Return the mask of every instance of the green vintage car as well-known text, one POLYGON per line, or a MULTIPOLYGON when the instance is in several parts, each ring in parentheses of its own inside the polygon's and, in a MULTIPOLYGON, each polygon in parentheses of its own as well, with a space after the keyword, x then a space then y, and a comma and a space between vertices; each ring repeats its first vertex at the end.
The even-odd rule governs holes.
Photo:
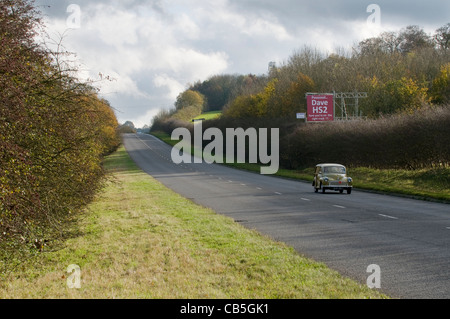
POLYGON ((321 190, 324 194, 326 190, 331 190, 338 191, 342 194, 346 189, 347 194, 351 194, 353 186, 352 185, 353 181, 352 178, 347 176, 347 170, 345 166, 340 164, 334 164, 329 163, 325 164, 320 164, 316 165, 313 183, 313 186, 316 193, 321 190))

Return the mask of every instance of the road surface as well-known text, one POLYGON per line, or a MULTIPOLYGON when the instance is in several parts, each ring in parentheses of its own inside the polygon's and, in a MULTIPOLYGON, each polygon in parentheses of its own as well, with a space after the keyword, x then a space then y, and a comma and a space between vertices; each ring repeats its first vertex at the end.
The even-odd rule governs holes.
POLYGON ((371 193, 354 190, 351 195, 329 192, 325 194, 315 193, 310 183, 262 175, 215 164, 174 164, 171 159, 171 147, 152 136, 141 134, 128 134, 124 137, 124 145, 132 158, 141 169, 181 195, 231 218, 248 228, 254 229, 294 248, 302 255, 324 263, 344 275, 365 284, 372 273, 367 271, 369 265, 379 265, 381 291, 395 298, 433 299, 450 298, 450 205, 371 193))

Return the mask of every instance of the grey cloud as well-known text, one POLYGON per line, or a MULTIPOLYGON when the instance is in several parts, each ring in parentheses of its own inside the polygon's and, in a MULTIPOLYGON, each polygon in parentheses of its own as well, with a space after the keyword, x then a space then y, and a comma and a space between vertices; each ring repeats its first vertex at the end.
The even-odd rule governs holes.
POLYGON ((68 16, 67 9, 71 4, 75 4, 79 6, 82 10, 86 9, 95 4, 99 4, 101 3, 109 5, 125 10, 132 10, 141 7, 148 7, 161 14, 164 15, 166 14, 162 0, 104 0, 100 1, 80 0, 36 0, 35 4, 40 11, 46 16, 52 18, 64 18, 68 16))
POLYGON ((370 1, 350 0, 333 1, 327 0, 302 1, 294 0, 280 0, 276 1, 270 0, 230 0, 230 3, 236 11, 244 12, 249 15, 258 14, 272 14, 277 17, 279 22, 285 26, 290 30, 300 30, 306 28, 311 28, 328 24, 330 29, 334 27, 336 21, 354 21, 356 20, 365 21, 370 14, 366 9, 371 4, 376 4, 380 7, 382 16, 382 23, 402 27, 412 24, 422 26, 439 27, 449 22, 450 1, 446 0, 413 1, 407 0, 374 0, 370 1))
MULTIPOLYGON (((294 0, 229 0, 228 6, 230 10, 252 17, 264 15, 272 15, 277 18, 280 23, 290 30, 312 27, 329 22, 331 28, 333 21, 341 21, 366 20, 369 14, 366 10, 367 6, 373 3, 379 5, 382 11, 382 20, 389 25, 395 25, 404 26, 412 24, 435 26, 439 27, 449 22, 450 1, 444 0, 415 1, 405 0, 396 1, 386 0, 374 0, 370 1, 350 0, 333 1, 327 0, 302 1, 294 0)), ((69 5, 73 3, 78 5, 82 8, 87 8, 94 3, 103 3, 127 10, 131 10, 138 7, 148 7, 162 15, 169 15, 165 8, 164 0, 106 0, 93 2, 88 0, 37 0, 36 4, 47 16, 63 18, 67 16, 66 10, 69 5)), ((188 7, 189 2, 185 2, 188 7)))

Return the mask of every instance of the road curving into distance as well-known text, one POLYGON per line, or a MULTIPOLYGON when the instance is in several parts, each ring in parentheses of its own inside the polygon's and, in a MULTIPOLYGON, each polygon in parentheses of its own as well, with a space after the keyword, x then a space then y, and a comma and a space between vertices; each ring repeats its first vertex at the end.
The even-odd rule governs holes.
POLYGON ((123 136, 124 145, 131 157, 141 169, 181 195, 231 218, 248 228, 254 229, 294 248, 302 255, 324 263, 344 275, 365 284, 372 273, 367 271, 370 265, 379 265, 381 291, 395 298, 440 299, 450 298, 450 205, 371 193, 354 190, 351 195, 335 192, 315 193, 310 183, 257 174, 215 164, 174 164, 171 159, 171 147, 153 136, 141 134, 127 134, 123 136))

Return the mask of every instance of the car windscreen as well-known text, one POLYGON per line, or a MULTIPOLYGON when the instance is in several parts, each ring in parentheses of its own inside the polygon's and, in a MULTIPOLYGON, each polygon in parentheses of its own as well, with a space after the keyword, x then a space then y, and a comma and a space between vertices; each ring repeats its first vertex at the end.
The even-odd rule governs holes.
POLYGON ((324 167, 324 173, 330 173, 345 174, 346 172, 346 171, 345 167, 339 166, 327 166, 329 167, 324 167))

